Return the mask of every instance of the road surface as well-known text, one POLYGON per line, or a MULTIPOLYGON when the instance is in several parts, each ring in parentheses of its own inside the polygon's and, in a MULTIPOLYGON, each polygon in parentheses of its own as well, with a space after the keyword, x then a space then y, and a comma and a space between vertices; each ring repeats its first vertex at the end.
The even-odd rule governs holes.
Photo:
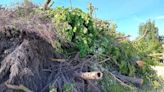
POLYGON ((164 76, 164 66, 152 66, 152 68, 156 71, 158 76, 164 76))

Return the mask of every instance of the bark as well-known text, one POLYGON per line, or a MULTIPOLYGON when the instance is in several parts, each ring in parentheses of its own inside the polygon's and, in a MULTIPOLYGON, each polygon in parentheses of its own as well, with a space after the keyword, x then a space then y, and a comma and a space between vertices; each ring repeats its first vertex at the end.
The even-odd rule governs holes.
POLYGON ((143 84, 143 79, 139 78, 131 77, 119 74, 120 73, 116 73, 114 72, 113 74, 122 81, 126 83, 131 83, 138 87, 141 87, 143 84))

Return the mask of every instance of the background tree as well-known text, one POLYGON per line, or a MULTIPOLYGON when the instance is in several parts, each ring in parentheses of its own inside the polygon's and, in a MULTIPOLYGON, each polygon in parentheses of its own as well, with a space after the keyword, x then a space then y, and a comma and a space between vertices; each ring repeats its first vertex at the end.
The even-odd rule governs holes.
POLYGON ((164 42, 164 36, 159 36, 159 40, 160 42, 164 42))
POLYGON ((93 4, 92 3, 88 3, 88 7, 89 15, 93 17, 93 15, 96 9, 97 10, 97 8, 95 8, 93 4))
MULTIPOLYGON (((137 40, 137 47, 136 47, 139 51, 139 52, 144 58, 150 55, 150 54, 161 53, 162 51, 162 46, 160 41, 160 37, 158 32, 158 28, 156 26, 154 21, 149 20, 145 23, 140 24, 139 29, 139 36, 137 40)), ((149 61, 159 61, 158 57, 155 56, 155 57, 152 58, 152 57, 148 59, 147 57, 146 60, 149 61)))
POLYGON ((146 33, 145 37, 144 38, 145 42, 146 41, 152 40, 159 39, 158 29, 155 25, 155 22, 150 20, 148 20, 144 25, 144 23, 139 26, 139 36, 141 36, 145 34, 146 33))

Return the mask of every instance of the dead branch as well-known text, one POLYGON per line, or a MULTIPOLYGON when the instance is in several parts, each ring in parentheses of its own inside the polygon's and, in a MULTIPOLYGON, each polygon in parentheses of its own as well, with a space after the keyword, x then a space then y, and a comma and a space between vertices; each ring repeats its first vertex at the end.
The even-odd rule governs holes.
POLYGON ((145 37, 148 33, 147 29, 145 32, 140 38, 136 39, 135 43, 136 42, 139 41, 144 38, 145 38, 145 37))
POLYGON ((156 53, 152 54, 147 55, 149 56, 160 56, 164 54, 162 53, 156 53))
POLYGON ((46 3, 44 5, 44 9, 47 10, 48 8, 49 3, 50 5, 51 0, 46 0, 46 3))
POLYGON ((17 90, 21 90, 25 92, 34 92, 32 91, 23 85, 21 84, 17 86, 18 85, 13 85, 5 83, 6 86, 10 89, 17 90))
POLYGON ((127 39, 131 36, 129 35, 125 36, 115 38, 118 40, 129 40, 127 39))
POLYGON ((107 61, 111 60, 110 56, 109 58, 107 58, 99 62, 99 64, 101 64, 107 61))
POLYGON ((50 58, 51 61, 63 62, 67 61, 64 59, 62 59, 50 58))
POLYGON ((96 85, 94 85, 96 84, 89 80, 86 82, 88 83, 87 92, 102 92, 98 86, 96 85))
POLYGON ((164 53, 152 53, 154 54, 150 54, 147 56, 153 57, 159 59, 164 59, 164 53))

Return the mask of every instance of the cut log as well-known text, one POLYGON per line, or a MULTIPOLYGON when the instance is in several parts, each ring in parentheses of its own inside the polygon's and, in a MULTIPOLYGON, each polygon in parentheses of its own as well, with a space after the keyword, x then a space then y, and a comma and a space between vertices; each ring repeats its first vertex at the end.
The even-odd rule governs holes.
POLYGON ((139 60, 137 62, 136 60, 136 64, 141 68, 144 67, 144 61, 140 60, 139 60))
POLYGON ((97 71, 93 71, 95 72, 86 72, 76 73, 75 76, 86 80, 98 80, 102 78, 103 74, 104 73, 97 71))
POLYGON ((126 83, 131 83, 138 87, 141 87, 143 84, 143 79, 139 78, 130 77, 128 76, 122 75, 118 73, 114 72, 113 74, 122 81, 126 83))

